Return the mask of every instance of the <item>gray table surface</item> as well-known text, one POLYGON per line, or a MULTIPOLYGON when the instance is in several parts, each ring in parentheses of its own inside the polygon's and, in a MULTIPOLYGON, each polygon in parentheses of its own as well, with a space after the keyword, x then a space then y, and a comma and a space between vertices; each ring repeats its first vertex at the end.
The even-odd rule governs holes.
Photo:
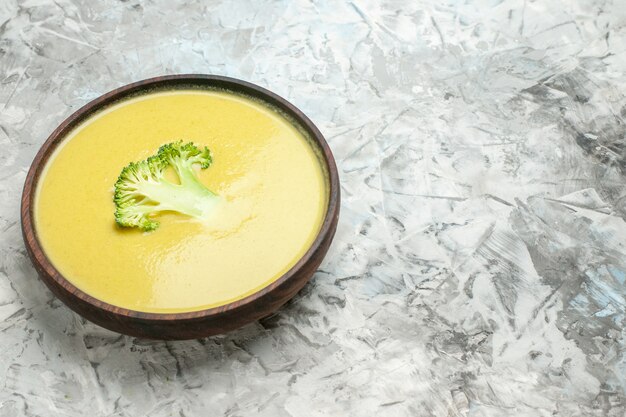
POLYGON ((189 1, 1 0, 0 15, 0 416, 341 416, 624 416, 626 412, 625 306, 626 302, 626 94, 626 4, 622 1, 365 1, 199 2, 189 1), (342 184, 342 211, 336 238, 322 267, 302 293, 271 318, 223 336, 194 341, 163 343, 121 336, 91 324, 69 310, 46 290, 27 259, 19 227, 19 197, 29 164, 48 134, 72 111, 110 89, 154 75, 196 72, 227 75, 249 80, 283 95, 306 112, 325 134, 337 158, 342 184))

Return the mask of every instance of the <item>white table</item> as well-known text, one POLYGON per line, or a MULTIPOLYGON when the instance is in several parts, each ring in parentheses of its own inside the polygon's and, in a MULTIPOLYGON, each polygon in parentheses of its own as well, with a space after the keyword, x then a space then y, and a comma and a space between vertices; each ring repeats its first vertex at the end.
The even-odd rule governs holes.
POLYGON ((196 2, 150 1, 2 0, 0 12, 0 416, 341 416, 623 416, 626 411, 625 378, 626 174, 626 9, 622 2, 501 0, 476 2, 454 1, 389 2, 369 1, 196 2), (26 256, 19 225, 19 198, 27 169, 38 148, 58 123, 85 103, 111 89, 136 80, 169 73, 214 73, 246 79, 281 94, 306 112, 326 136, 336 156, 342 183, 342 212, 335 241, 319 272, 301 294, 272 318, 224 336, 195 341, 165 343, 125 338, 84 321, 53 297, 40 282, 26 256))

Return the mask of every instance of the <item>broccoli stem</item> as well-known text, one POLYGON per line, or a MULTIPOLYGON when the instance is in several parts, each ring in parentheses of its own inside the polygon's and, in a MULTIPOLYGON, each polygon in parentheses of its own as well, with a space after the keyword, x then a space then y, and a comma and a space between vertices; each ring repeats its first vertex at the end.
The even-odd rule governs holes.
POLYGON ((181 177, 181 184, 175 184, 168 181, 154 182, 146 182, 138 185, 137 191, 152 201, 158 202, 155 207, 155 211, 174 211, 198 218, 204 218, 210 213, 216 202, 217 196, 196 180, 183 183, 181 177))

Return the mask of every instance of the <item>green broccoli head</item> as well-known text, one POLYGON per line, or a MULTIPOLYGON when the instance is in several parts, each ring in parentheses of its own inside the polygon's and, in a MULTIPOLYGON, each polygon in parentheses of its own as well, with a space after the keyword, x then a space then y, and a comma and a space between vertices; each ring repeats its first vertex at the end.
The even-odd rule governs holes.
POLYGON ((115 220, 118 225, 124 227, 136 227, 144 231, 151 231, 156 229, 160 224, 152 217, 162 211, 172 211, 198 218, 204 218, 209 215, 218 199, 217 195, 205 187, 199 180, 194 169, 195 165, 205 170, 212 164, 212 157, 208 147, 200 148, 190 142, 177 141, 161 146, 156 155, 150 157, 145 160, 131 163, 122 169, 114 188, 115 220), (165 172, 170 166, 179 178, 179 183, 170 182, 165 177, 165 172))
POLYGON ((190 142, 185 144, 179 141, 163 145, 159 149, 157 155, 164 164, 175 166, 188 166, 198 164, 203 169, 208 168, 212 162, 212 156, 209 147, 199 148, 190 142))

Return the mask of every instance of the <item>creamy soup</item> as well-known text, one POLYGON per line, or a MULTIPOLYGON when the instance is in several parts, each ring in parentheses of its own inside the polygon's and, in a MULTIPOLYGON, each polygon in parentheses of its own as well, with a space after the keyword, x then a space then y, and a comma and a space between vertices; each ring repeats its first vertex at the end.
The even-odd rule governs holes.
POLYGON ((110 304, 142 312, 173 312, 194 311, 226 304, 248 296, 273 282, 294 265, 310 247, 320 229, 328 199, 327 178, 317 150, 289 120, 269 106, 232 93, 206 90, 181 90, 147 94, 117 104, 93 116, 73 131, 56 150, 47 163, 39 182, 35 204, 36 231, 45 252, 57 270, 82 291, 110 304), (178 213, 166 212, 156 215, 160 228, 152 232, 120 228, 114 221, 113 186, 122 168, 132 161, 139 161, 155 153, 160 146, 180 139, 211 148, 214 163, 207 169, 197 171, 202 183, 222 197, 223 202, 205 222, 178 213))

